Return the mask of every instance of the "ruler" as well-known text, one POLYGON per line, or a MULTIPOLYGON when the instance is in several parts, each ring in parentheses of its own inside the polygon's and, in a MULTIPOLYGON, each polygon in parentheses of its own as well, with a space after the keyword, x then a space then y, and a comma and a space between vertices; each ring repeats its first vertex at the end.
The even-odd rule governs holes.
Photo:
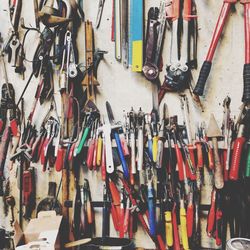
POLYGON ((129 35, 129 45, 130 49, 129 54, 129 63, 132 67, 132 71, 135 72, 140 72, 142 71, 143 63, 143 38, 144 32, 143 30, 144 26, 143 22, 144 12, 144 0, 130 0, 130 14, 129 35))

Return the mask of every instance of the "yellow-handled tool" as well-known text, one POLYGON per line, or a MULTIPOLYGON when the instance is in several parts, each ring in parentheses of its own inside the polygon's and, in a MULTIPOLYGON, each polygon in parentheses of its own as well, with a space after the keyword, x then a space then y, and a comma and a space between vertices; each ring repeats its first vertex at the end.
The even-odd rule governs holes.
POLYGON ((153 161, 156 162, 157 162, 158 148, 158 136, 154 136, 153 139, 153 145, 152 149, 153 161))
POLYGON ((102 148, 103 142, 102 137, 100 134, 98 137, 97 153, 97 159, 96 163, 97 161, 97 166, 101 166, 102 154, 102 148))
POLYGON ((166 243, 168 247, 172 247, 173 245, 173 231, 172 220, 172 216, 171 211, 165 211, 164 216, 165 214, 165 223, 166 239, 166 243))
POLYGON ((184 206, 184 202, 182 198, 180 201, 180 219, 181 231, 181 235, 183 248, 184 250, 188 250, 189 249, 189 245, 187 231, 187 223, 186 214, 186 210, 184 206))

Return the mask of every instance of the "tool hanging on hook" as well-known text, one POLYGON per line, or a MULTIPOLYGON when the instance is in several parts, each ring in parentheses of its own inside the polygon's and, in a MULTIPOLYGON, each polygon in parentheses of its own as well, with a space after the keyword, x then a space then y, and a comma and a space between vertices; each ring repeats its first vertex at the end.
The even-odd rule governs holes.
POLYGON ((167 66, 167 73, 164 82, 161 87, 159 91, 159 104, 164 96, 166 92, 179 92, 191 87, 190 86, 191 74, 191 69, 196 68, 197 66, 196 53, 197 41, 197 21, 196 8, 194 0, 186 0, 182 1, 178 0, 174 0, 172 3, 172 9, 166 18, 170 19, 172 26, 172 37, 171 41, 170 62, 167 66))

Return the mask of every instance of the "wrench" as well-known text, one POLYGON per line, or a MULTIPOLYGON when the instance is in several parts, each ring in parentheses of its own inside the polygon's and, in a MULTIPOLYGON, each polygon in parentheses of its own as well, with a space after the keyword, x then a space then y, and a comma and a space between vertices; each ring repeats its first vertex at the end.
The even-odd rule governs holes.
POLYGON ((19 40, 15 37, 11 40, 9 47, 10 45, 10 51, 11 49, 9 56, 9 61, 14 68, 16 66, 16 62, 17 54, 20 44, 19 40))

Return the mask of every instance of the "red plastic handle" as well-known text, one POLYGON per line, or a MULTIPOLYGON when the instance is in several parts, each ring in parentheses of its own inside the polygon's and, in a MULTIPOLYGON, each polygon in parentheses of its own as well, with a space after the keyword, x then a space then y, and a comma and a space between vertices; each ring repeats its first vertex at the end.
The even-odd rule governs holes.
POLYGON ((13 136, 15 136, 16 137, 18 133, 18 128, 17 121, 18 120, 14 119, 10 121, 10 125, 13 136))
POLYGON ((70 151, 68 155, 68 161, 72 161, 73 157, 76 144, 75 143, 71 146, 70 151))
POLYGON ((176 213, 176 209, 174 206, 172 213, 173 228, 174 238, 174 250, 178 250, 182 249, 180 247, 180 243, 179 234, 177 220, 176 213))
POLYGON ((3 129, 3 127, 4 123, 2 119, 0 119, 0 133, 3 129))
POLYGON ((130 169, 129 173, 130 179, 130 184, 133 185, 135 184, 135 180, 134 175, 132 172, 131 160, 130 162, 130 169))
POLYGON ((193 204, 189 204, 187 208, 187 233, 189 238, 192 237, 193 231, 194 215, 194 209, 193 204))
POLYGON ((177 161, 178 169, 179 176, 179 180, 182 181, 184 180, 184 174, 183 163, 183 159, 181 151, 178 145, 176 144, 175 143, 175 148, 177 161))
POLYGON ((124 238, 124 230, 125 214, 125 210, 124 208, 120 208, 120 214, 119 219, 120 223, 119 232, 119 236, 120 238, 124 238))
POLYGON ((61 171, 63 167, 64 155, 64 149, 61 147, 58 148, 57 156, 55 164, 55 167, 57 172, 61 171))
POLYGON ((223 151, 223 162, 224 176, 224 181, 228 181, 229 170, 226 169, 227 154, 227 151, 231 149, 226 149, 224 150, 223 151))
POLYGON ((239 171, 240 163, 242 152, 243 146, 246 140, 245 137, 240 137, 235 140, 234 145, 232 157, 232 160, 229 175, 229 179, 234 181, 238 180, 239 175, 239 171))
POLYGON ((210 238, 213 234, 215 223, 215 218, 216 210, 215 212, 216 206, 215 207, 216 197, 216 192, 217 191, 213 190, 211 196, 211 205, 207 220, 207 234, 210 238))
POLYGON ((113 203, 111 205, 111 213, 114 226, 115 230, 118 231, 119 231, 118 219, 117 212, 113 203))
POLYGON ((95 145, 95 140, 91 139, 93 140, 90 140, 90 142, 88 150, 86 163, 88 168, 91 169, 92 169, 93 165, 93 160, 95 145))
POLYGON ((209 165, 209 169, 213 170, 215 166, 214 165, 214 157, 212 148, 209 146, 208 151, 208 155, 209 165))
POLYGON ((222 210, 218 208, 216 211, 216 230, 215 235, 216 245, 219 246, 222 244, 221 233, 220 234, 222 227, 221 229, 222 224, 222 220, 223 214, 222 210))
POLYGON ((41 150, 41 154, 40 158, 41 160, 41 164, 44 165, 45 163, 46 158, 45 151, 46 148, 49 142, 49 138, 45 138, 44 142, 43 142, 41 150))
POLYGON ((200 143, 196 143, 197 155, 197 166, 198 168, 202 168, 204 165, 203 155, 202 144, 200 143))
POLYGON ((166 246, 163 240, 161 235, 159 234, 157 234, 157 245, 160 250, 165 250, 166 248, 166 246))
POLYGON ((29 199, 32 192, 32 177, 30 172, 29 171, 25 171, 23 174, 23 205, 27 206, 29 203, 29 199))
POLYGON ((97 166, 97 157, 98 143, 98 139, 95 139, 94 142, 94 146, 93 161, 93 169, 96 170, 97 166))
POLYGON ((124 233, 127 233, 128 231, 129 222, 130 218, 129 219, 130 215, 130 211, 127 207, 125 211, 124 224, 124 228, 123 226, 124 230, 124 233))
POLYGON ((104 182, 106 179, 106 164, 105 149, 105 144, 103 144, 102 153, 101 167, 102 179, 104 182))

